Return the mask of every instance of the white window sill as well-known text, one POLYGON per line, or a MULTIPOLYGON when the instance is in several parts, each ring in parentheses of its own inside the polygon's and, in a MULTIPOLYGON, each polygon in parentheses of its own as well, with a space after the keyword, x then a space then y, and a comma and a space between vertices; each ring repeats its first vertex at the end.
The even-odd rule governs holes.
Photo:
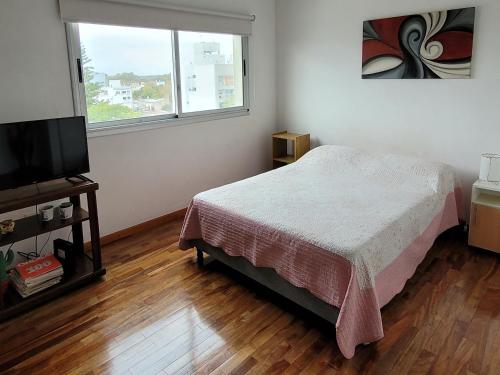
POLYGON ((239 109, 239 110, 199 115, 188 116, 179 118, 163 119, 124 124, 97 128, 87 127, 87 133, 89 138, 136 132, 183 125, 199 123, 244 116, 248 116, 251 112, 247 109, 239 109))

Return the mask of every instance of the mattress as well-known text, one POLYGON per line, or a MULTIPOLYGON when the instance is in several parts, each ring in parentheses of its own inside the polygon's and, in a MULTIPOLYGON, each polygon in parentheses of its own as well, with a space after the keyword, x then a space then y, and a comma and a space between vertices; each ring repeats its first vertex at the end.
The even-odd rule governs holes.
POLYGON ((189 207, 182 230, 179 244, 182 249, 193 248, 193 240, 201 239, 233 256, 242 256, 257 267, 272 268, 283 278, 295 286, 303 288, 322 300, 340 309, 336 325, 337 342, 345 358, 352 358, 357 344, 376 341, 384 337, 380 309, 400 292, 441 232, 458 224, 457 204, 460 198, 460 191, 452 168, 446 165, 403 156, 368 153, 343 146, 322 146, 311 151, 294 164, 244 180, 195 195, 189 207))

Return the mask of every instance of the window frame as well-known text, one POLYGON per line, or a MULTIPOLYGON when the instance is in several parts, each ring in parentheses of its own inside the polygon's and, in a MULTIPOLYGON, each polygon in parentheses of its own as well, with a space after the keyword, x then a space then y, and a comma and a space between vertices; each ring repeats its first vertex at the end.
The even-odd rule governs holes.
POLYGON ((81 47, 78 23, 65 23, 67 40, 71 82, 72 86, 74 111, 76 116, 85 116, 88 132, 98 132, 112 130, 113 135, 117 130, 137 127, 137 130, 151 128, 156 128, 160 125, 177 125, 193 123, 240 116, 249 114, 250 110, 249 49, 249 37, 241 35, 242 53, 243 106, 191 112, 183 112, 182 103, 182 81, 180 73, 179 35, 177 30, 172 30, 172 55, 173 67, 172 78, 174 106, 174 113, 165 115, 157 115, 127 119, 101 122, 89 124, 87 114, 87 107, 84 82, 81 78, 81 47))

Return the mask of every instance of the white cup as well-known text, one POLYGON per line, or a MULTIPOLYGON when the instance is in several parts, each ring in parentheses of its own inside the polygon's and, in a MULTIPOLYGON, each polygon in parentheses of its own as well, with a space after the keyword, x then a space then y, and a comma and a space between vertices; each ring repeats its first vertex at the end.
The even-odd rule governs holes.
POLYGON ((54 215, 54 206, 52 205, 46 205, 48 206, 44 206, 39 209, 39 212, 41 216, 41 220, 47 222, 45 221, 50 221, 53 219, 54 215))
POLYGON ((73 212, 73 204, 70 202, 64 202, 59 206, 60 214, 61 219, 66 220, 72 218, 73 212))

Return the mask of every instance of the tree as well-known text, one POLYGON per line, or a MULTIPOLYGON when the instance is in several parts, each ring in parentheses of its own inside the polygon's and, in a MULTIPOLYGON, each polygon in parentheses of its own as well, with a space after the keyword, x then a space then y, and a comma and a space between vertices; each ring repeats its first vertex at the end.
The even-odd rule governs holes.
POLYGON ((123 105, 117 104, 111 104, 102 102, 87 107, 87 111, 88 119, 90 123, 109 121, 134 118, 140 117, 140 113, 133 110, 123 105))
POLYGON ((166 86, 165 85, 157 86, 153 83, 147 83, 139 90, 134 92, 133 95, 134 99, 159 99, 166 98, 167 96, 166 86))
POLYGON ((91 106, 98 103, 98 98, 101 88, 101 84, 92 81, 94 78, 94 67, 90 66, 91 60, 87 55, 86 50, 83 45, 81 48, 81 61, 83 69, 83 76, 85 88, 86 100, 87 106, 91 106))

